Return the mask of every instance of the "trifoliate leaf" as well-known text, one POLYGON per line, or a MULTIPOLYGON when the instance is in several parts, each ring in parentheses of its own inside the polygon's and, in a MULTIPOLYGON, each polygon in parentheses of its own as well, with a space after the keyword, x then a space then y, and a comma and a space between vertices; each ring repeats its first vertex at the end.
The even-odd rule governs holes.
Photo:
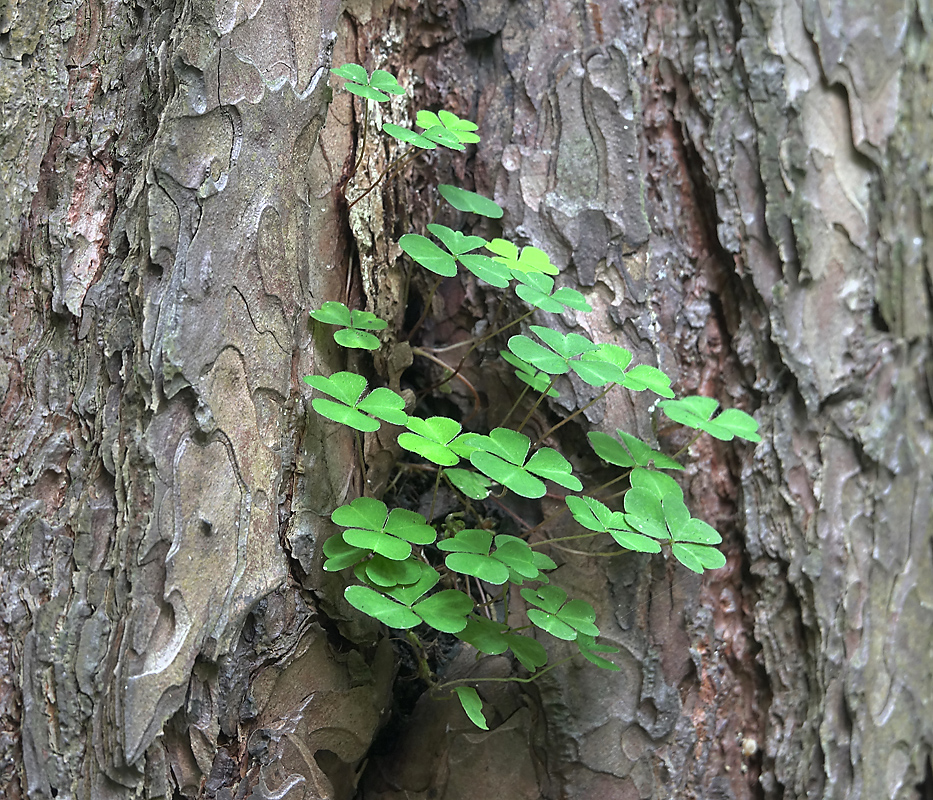
POLYGON ((715 399, 699 396, 666 401, 659 404, 666 415, 675 421, 695 429, 702 430, 723 441, 730 441, 736 437, 753 442, 762 441, 758 431, 758 424, 750 415, 737 409, 727 409, 715 418, 711 419, 719 404, 715 399))
POLYGON ((449 418, 436 416, 426 419, 408 417, 407 426, 411 432, 399 434, 398 444, 405 449, 412 451, 437 464, 449 467, 457 464, 461 458, 447 445, 460 433, 461 427, 459 423, 449 418))
POLYGON ((309 312, 310 316, 316 320, 325 324, 331 324, 347 326, 351 326, 351 314, 346 305, 340 302, 332 301, 326 301, 319 310, 309 312))
POLYGON ((591 432, 587 434, 593 448, 598 456, 609 463, 623 467, 641 466, 646 467, 653 462, 656 469, 672 469, 683 470, 683 466, 668 456, 652 449, 639 439, 621 430, 616 430, 621 441, 601 432, 591 432))
POLYGON ((443 225, 432 223, 427 225, 428 230, 439 239, 442 241, 445 246, 453 255, 458 256, 469 252, 482 246, 487 242, 482 237, 476 236, 468 236, 459 231, 455 231, 443 225))
POLYGON ((573 491, 578 491, 582 489, 582 484, 572 473, 572 468, 569 462, 553 448, 542 448, 532 455, 525 466, 528 471, 540 477, 554 482, 573 491))

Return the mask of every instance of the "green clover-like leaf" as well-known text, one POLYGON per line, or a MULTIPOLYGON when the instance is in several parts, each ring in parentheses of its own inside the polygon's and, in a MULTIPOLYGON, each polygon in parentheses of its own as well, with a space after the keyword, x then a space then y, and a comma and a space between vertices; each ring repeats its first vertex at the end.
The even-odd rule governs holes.
POLYGON ((376 419, 397 425, 405 424, 408 418, 404 411, 405 402, 402 397, 386 388, 377 388, 361 399, 362 394, 366 387, 366 382, 363 377, 349 372, 338 372, 329 377, 321 376, 305 376, 304 381, 314 388, 334 398, 337 402, 323 398, 315 398, 312 402, 313 409, 327 418, 364 432, 373 432, 379 429, 380 424, 376 419))
POLYGON ((410 585, 415 583, 421 578, 421 563, 412 557, 402 561, 398 561, 386 558, 377 554, 367 561, 356 565, 355 574, 360 581, 371 583, 381 588, 393 588, 399 585, 410 585))
POLYGON ((473 617, 468 620, 464 629, 456 634, 457 638, 468 643, 480 652, 490 655, 498 655, 508 650, 509 644, 504 633, 509 628, 505 624, 496 622, 480 617, 473 617))
POLYGON ((515 287, 516 294, 531 305, 549 313, 560 313, 569 308, 587 312, 592 311, 592 307, 587 303, 585 297, 575 290, 565 287, 554 290, 554 280, 547 274, 535 272, 514 274, 522 281, 515 287))
POLYGON ((713 419, 712 416, 720 404, 714 399, 700 396, 696 396, 675 400, 663 401, 659 404, 665 414, 673 420, 692 428, 705 431, 714 437, 723 441, 730 441, 736 437, 753 442, 761 442, 761 437, 758 431, 758 423, 747 413, 737 409, 726 409, 713 419))
POLYGON ((331 70, 333 74, 347 81, 344 86, 346 90, 363 98, 377 102, 384 102, 390 99, 389 94, 400 95, 406 92, 399 86, 394 76, 384 70, 376 69, 370 77, 364 68, 357 64, 346 64, 331 70))
POLYGON ((642 364, 634 367, 625 374, 622 385, 632 391, 643 391, 647 389, 663 397, 673 397, 673 393, 670 387, 670 378, 660 369, 647 365, 642 364))
POLYGON ((459 256, 481 247, 486 244, 486 240, 478 236, 469 236, 439 224, 431 223, 426 226, 430 232, 443 242, 446 248, 455 256, 459 256))
POLYGON ((453 113, 446 110, 440 110, 437 114, 423 109, 416 114, 416 124, 425 130, 425 136, 445 146, 458 150, 464 149, 463 144, 480 142, 480 138, 475 132, 479 126, 468 120, 463 120, 453 113))
POLYGON ((342 346, 352 348, 374 350, 380 347, 379 339, 367 331, 378 330, 384 330, 387 326, 386 321, 380 319, 370 312, 358 310, 350 311, 345 304, 334 301, 328 301, 323 304, 320 310, 310 312, 310 316, 321 323, 344 326, 345 330, 341 330, 334 333, 334 340, 342 346))
POLYGON ((455 186, 442 184, 438 186, 438 190, 442 197, 456 209, 466 213, 473 213, 490 218, 497 219, 502 218, 504 210, 493 201, 477 193, 462 189, 455 186))
POLYGON ((425 419, 410 416, 406 424, 410 432, 401 433, 398 437, 398 444, 405 449, 416 453, 438 465, 449 467, 456 465, 461 458, 450 445, 460 432, 462 426, 454 420, 446 417, 436 416, 425 419))
POLYGON ((612 646, 597 644, 594 637, 579 632, 576 641, 580 652, 588 661, 601 668, 615 671, 619 671, 620 667, 607 659, 601 657, 596 653, 613 653, 620 652, 620 649, 612 646))
POLYGON ((454 277, 457 273, 456 259, 425 237, 417 234, 405 234, 399 240, 400 247, 419 264, 434 273, 446 277, 454 277))
POLYGON ((594 498, 567 496, 566 502, 576 521, 590 530, 607 533, 619 544, 626 549, 638 552, 659 553, 661 548, 657 541, 634 531, 622 512, 614 512, 594 498))
POLYGON ((418 133, 391 123, 385 123, 383 126, 383 131, 399 141, 422 149, 431 150, 436 149, 437 144, 418 133))
POLYGON ((637 466, 646 467, 653 462, 656 469, 669 469, 684 470, 683 466, 671 457, 652 449, 641 440, 617 428, 617 433, 622 442, 602 432, 591 432, 587 434, 593 448, 597 455, 606 462, 623 467, 630 467, 637 466))
POLYGON ((511 272, 508 268, 489 257, 479 254, 465 254, 458 257, 459 262, 478 278, 497 288, 507 288, 511 281, 511 272))
POLYGON ((458 590, 448 589, 432 595, 413 606, 412 610, 417 614, 430 626, 443 632, 455 634, 463 630, 467 624, 467 615, 474 609, 474 601, 470 596, 458 590))
POLYGON ((483 730, 489 730, 488 725, 482 713, 482 701, 475 689, 471 687, 461 686, 457 686, 454 691, 463 709, 470 721, 479 728, 483 730))
POLYGON ((450 570, 475 577, 481 580, 497 585, 503 584, 509 579, 510 573, 506 565, 488 555, 492 542, 492 534, 487 531, 479 529, 464 529, 451 538, 437 542, 438 549, 450 554, 445 557, 445 564, 450 570))
POLYGON ((543 273, 549 275, 557 275, 559 271, 557 267, 551 263, 549 258, 545 252, 533 246, 527 246, 523 248, 520 255, 517 247, 512 243, 499 238, 494 238, 485 247, 496 255, 496 259, 511 269, 517 278, 521 279, 525 275, 529 273, 543 273))
POLYGON ((513 654, 526 670, 533 672, 547 663, 547 652, 541 643, 529 636, 506 634, 505 638, 513 654))
POLYGON ((526 361, 506 350, 501 350, 500 354, 506 362, 517 368, 514 375, 520 380, 539 393, 547 390, 547 395, 551 397, 559 397, 559 393, 550 385, 551 381, 548 375, 538 370, 526 361))
POLYGON ((577 638, 578 633, 583 633, 589 636, 599 636, 599 631, 595 623, 595 611, 587 602, 579 599, 567 600, 566 592, 556 586, 548 585, 535 590, 531 589, 521 589, 521 596, 529 603, 537 607, 527 610, 528 618, 536 626, 556 637, 570 642, 577 638))
POLYGON ((424 545, 433 543, 436 538, 436 531, 426 523, 424 517, 406 509, 396 508, 389 512, 385 504, 373 498, 361 497, 335 510, 331 516, 334 523, 347 528, 343 534, 344 541, 354 547, 372 551, 391 560, 402 561, 410 557, 412 544, 424 545))
POLYGON ((324 543, 323 550, 324 554, 327 558, 323 565, 323 570, 336 572, 355 565, 368 556, 371 550, 360 548, 347 544, 341 536, 332 536, 324 543))
POLYGON ((489 479, 484 476, 468 470, 460 469, 445 469, 444 474, 457 489, 469 498, 479 500, 485 499, 489 494, 491 483, 489 479))
POLYGON ((391 628, 410 629, 421 623, 422 619, 408 607, 378 592, 367 586, 354 585, 346 588, 344 594, 347 601, 354 607, 366 614, 373 617, 391 628))
POLYGON ((558 452, 551 448, 542 448, 532 455, 525 466, 528 471, 540 477, 554 482, 573 491, 578 491, 582 489, 582 484, 572 473, 571 464, 558 452))

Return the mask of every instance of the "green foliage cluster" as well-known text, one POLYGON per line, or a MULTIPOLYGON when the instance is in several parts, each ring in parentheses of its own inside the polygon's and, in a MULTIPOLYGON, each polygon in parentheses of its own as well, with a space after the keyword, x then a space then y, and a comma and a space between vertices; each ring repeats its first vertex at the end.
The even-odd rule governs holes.
MULTIPOLYGON (((592 606, 548 582, 548 572, 557 566, 535 543, 482 528, 448 523, 438 530, 421 514, 366 496, 335 509, 331 520, 344 530, 324 543, 325 571, 351 570, 356 581, 344 591, 350 605, 394 629, 405 630, 418 655, 422 675, 437 688, 451 688, 474 724, 487 729, 479 694, 463 680, 439 683, 428 668, 423 644, 414 631, 431 629, 455 636, 485 655, 512 654, 532 679, 553 668, 540 641, 524 632, 531 628, 576 645, 577 653, 601 669, 618 669, 606 656, 617 649, 597 642, 600 633, 592 606), (529 626, 510 627, 507 607, 515 592, 527 603, 529 626), (494 593, 490 600, 480 586, 494 593)), ((698 573, 725 565, 719 532, 689 513, 680 485, 664 471, 683 469, 678 461, 626 432, 588 434, 591 445, 602 461, 621 468, 628 484, 616 509, 586 492, 566 457, 521 433, 524 424, 497 427, 484 434, 464 430, 458 419, 409 416, 402 396, 382 386, 367 392, 367 380, 351 371, 310 377, 303 379, 322 395, 311 400, 316 413, 359 432, 375 432, 385 423, 403 428, 397 443, 436 471, 435 493, 442 480, 462 495, 464 513, 479 520, 471 505, 495 491, 530 498, 542 498, 550 482, 567 490, 566 508, 585 532, 569 538, 608 536, 624 551, 659 553, 666 550, 686 568, 698 573)), ((603 388, 602 397, 616 387, 633 392, 649 391, 663 398, 659 407, 671 420, 722 440, 760 441, 755 420, 744 412, 730 408, 714 416, 719 403, 707 397, 674 398, 668 376, 652 365, 632 365, 633 354, 619 345, 594 342, 578 333, 562 334, 548 327, 530 325, 529 334, 512 335, 501 355, 528 390, 539 394, 535 408, 546 396, 557 397, 556 378, 572 373, 591 386, 603 388)), ((583 295, 572 287, 555 287, 556 268, 541 249, 463 233, 432 222, 426 229, 434 238, 414 233, 402 235, 398 245, 417 264, 440 277, 455 277, 461 267, 492 287, 513 290, 532 309, 508 328, 537 310, 548 313, 593 311, 583 295)), ((412 148, 397 160, 402 164, 415 151, 445 147, 456 151, 478 141, 477 126, 446 111, 418 111, 415 119, 420 132, 385 123, 384 132, 412 148)), ((377 349, 387 322, 338 302, 328 302, 310 315, 321 325, 337 326, 334 341, 347 348, 377 349)), ((391 74, 349 63, 331 72, 346 80, 345 89, 369 101, 382 103, 403 92, 391 74)), ((488 198, 452 185, 440 185, 439 194, 456 210, 497 220, 503 210, 488 198)))

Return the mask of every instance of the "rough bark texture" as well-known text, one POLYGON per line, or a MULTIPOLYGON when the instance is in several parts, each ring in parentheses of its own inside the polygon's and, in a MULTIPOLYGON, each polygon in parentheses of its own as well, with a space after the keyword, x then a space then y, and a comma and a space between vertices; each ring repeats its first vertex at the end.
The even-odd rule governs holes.
MULTIPOLYGON (((443 2, 227 1, 9 0, 0 11, 3 117, 0 121, 0 365, 0 598, 0 794, 6 797, 163 797, 412 798, 927 798, 933 795, 933 474, 931 185, 933 14, 925 3, 848 6, 801 1, 743 3, 449 0, 443 2), (318 557, 332 507, 359 493, 353 441, 309 415, 302 375, 339 368, 337 348, 311 336, 305 312, 327 299, 357 298, 401 327, 431 283, 415 276, 408 295, 396 239, 433 216, 436 179, 472 184, 505 207, 504 234, 547 250, 566 282, 591 295, 597 313, 556 323, 622 344, 674 376, 679 394, 704 393, 756 413, 766 438, 758 447, 694 444, 685 486, 695 512, 723 532, 728 566, 701 580, 662 560, 631 555, 610 560, 563 552, 556 581, 594 604, 622 671, 613 674, 575 665, 552 672, 529 691, 488 692, 494 730, 477 733, 454 704, 422 699, 371 748, 391 709, 396 657, 379 629, 346 613, 338 582, 321 574, 318 557), (466 158, 429 157, 400 183, 346 211, 339 194, 355 156, 359 105, 326 89, 332 59, 392 69, 422 103, 477 120, 484 141, 466 158)), ((472 283, 445 283, 421 336, 424 344, 444 345, 495 313, 498 296, 472 283)), ((615 400, 587 412, 587 427, 630 430, 676 450, 687 439, 652 416, 647 400, 615 400)), ((370 490, 384 488, 393 451, 391 436, 365 442, 370 490)), ((492 399, 507 386, 491 352, 469 363, 466 376, 492 399)), ((373 371, 395 387, 412 358, 406 344, 392 341, 373 371)), ((355 197, 393 153, 379 143, 346 190, 355 197)), ((568 408, 590 399, 588 386, 566 383, 559 402, 568 408)), ((403 124, 412 108, 401 100, 379 113, 403 124)), ((543 430, 563 409, 557 403, 531 423, 543 430)), ((481 668, 500 676, 512 666, 495 658, 481 668)), ((529 505, 515 509, 533 521, 548 509, 529 505)), ((600 469, 581 447, 579 468, 600 469)), ((465 653, 449 669, 473 669, 465 653)))

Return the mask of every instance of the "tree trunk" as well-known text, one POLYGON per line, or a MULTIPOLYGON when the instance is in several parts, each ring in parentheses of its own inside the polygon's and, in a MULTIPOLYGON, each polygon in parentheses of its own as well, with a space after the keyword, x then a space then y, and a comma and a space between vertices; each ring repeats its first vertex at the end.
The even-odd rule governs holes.
MULTIPOLYGON (((348 1, 146 2, 11 0, 0 13, 2 217, 0 555, 0 792, 4 797, 561 798, 933 798, 933 548, 931 542, 933 375, 929 363, 933 269, 930 265, 933 19, 926 5, 853 8, 811 2, 614 4, 595 0, 348 1), (342 368, 338 348, 312 335, 306 313, 328 299, 351 299, 402 326, 418 316, 430 282, 414 274, 409 288, 395 241, 433 218, 437 180, 473 187, 501 203, 506 238, 543 248, 597 311, 544 322, 620 344, 674 376, 678 394, 704 394, 756 413, 766 438, 754 448, 701 440, 691 446, 685 485, 689 506, 723 533, 727 566, 701 579, 658 557, 560 554, 556 581, 595 606, 621 672, 569 664, 527 688, 488 693, 492 731, 477 733, 453 704, 409 696, 384 630, 351 614, 319 560, 333 507, 361 493, 355 445, 312 415, 302 376, 342 368), (380 139, 348 182, 359 144, 360 102, 327 88, 331 61, 391 69, 424 107, 447 108, 479 123, 483 142, 465 158, 431 157, 348 212, 341 194, 358 195, 393 153, 380 139)), ((673 452, 689 441, 639 400, 596 404, 564 442, 586 471, 600 468, 578 437, 584 429, 632 430, 673 452)), ((439 347, 495 315, 499 296, 472 283, 445 282, 419 337, 439 347)), ((398 388, 412 353, 398 342, 361 369, 398 388)), ((364 446, 371 492, 391 478, 392 441, 371 437, 364 446)), ((464 372, 481 394, 493 397, 507 382, 490 352, 464 372)), ((541 430, 593 395, 571 383, 535 423, 541 430)), ((402 124, 414 108, 404 99, 381 113, 402 124)), ((483 668, 505 675, 512 666, 494 659, 483 668)), ((528 503, 521 513, 537 519, 548 509, 528 503)))

